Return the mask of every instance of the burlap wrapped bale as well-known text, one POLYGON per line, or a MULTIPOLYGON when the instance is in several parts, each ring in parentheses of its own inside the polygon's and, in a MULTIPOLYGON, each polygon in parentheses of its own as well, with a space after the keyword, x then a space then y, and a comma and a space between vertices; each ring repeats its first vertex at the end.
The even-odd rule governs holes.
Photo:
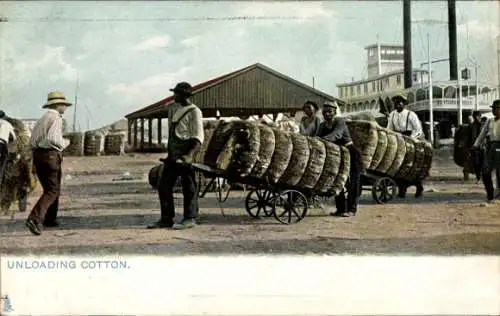
POLYGON ((380 128, 376 122, 365 121, 359 120, 354 120, 352 121, 348 121, 346 122, 355 147, 360 151, 362 163, 365 169, 370 169, 370 165, 378 145, 378 129, 380 128))
POLYGON ((347 182, 349 176, 350 168, 350 154, 347 148, 343 147, 339 147, 341 152, 341 162, 339 170, 336 177, 335 176, 334 184, 328 192, 329 195, 338 195, 344 188, 347 182))
POLYGON ((124 133, 122 132, 109 132, 105 137, 104 147, 104 151, 105 155, 121 155, 125 154, 125 146, 126 138, 124 133))
POLYGON ((65 156, 83 156, 84 152, 84 133, 79 132, 76 132, 72 133, 68 133, 63 136, 70 141, 69 145, 64 149, 63 154, 65 156))
POLYGON ((404 136, 403 137, 403 138, 405 142, 405 147, 406 151, 405 156, 400 168, 399 169, 395 174, 395 178, 400 179, 408 179, 411 171, 413 167, 415 159, 415 148, 414 141, 408 137, 404 136))
POLYGON ((395 158, 392 164, 389 168, 387 172, 387 173, 390 177, 394 177, 395 176, 402 165, 406 155, 406 144, 405 140, 401 134, 395 133, 395 134, 397 138, 397 149, 395 158))
POLYGON ((415 146, 419 154, 415 160, 415 173, 414 180, 419 181, 425 179, 429 174, 430 169, 432 164, 433 153, 433 149, 429 142, 423 141, 416 141, 415 146))
POLYGON ((377 133, 378 137, 377 138, 377 146, 374 154, 372 160, 368 169, 371 170, 378 170, 378 167, 381 163, 384 158, 385 154, 387 150, 388 142, 387 133, 381 130, 378 130, 377 133))
POLYGON ((97 156, 101 154, 104 148, 104 136, 101 132, 93 131, 87 131, 84 135, 84 155, 87 156, 97 156))
POLYGON ((231 134, 226 144, 220 154, 217 163, 217 168, 227 170, 228 173, 242 177, 248 176, 257 162, 260 148, 260 130, 258 124, 247 121, 234 121, 231 130, 231 134), (230 163, 226 163, 228 159, 230 163))
POLYGON ((224 121, 221 120, 215 129, 211 138, 208 144, 205 155, 203 160, 206 165, 213 168, 217 168, 217 161, 221 152, 228 141, 232 133, 232 122, 224 121))
POLYGON ((275 138, 273 130, 269 127, 263 124, 259 124, 260 138, 260 147, 259 151, 258 160, 255 165, 250 175, 257 178, 263 177, 270 165, 274 152, 276 143, 275 142, 275 138))
POLYGON ((298 188, 303 189, 313 189, 317 184, 322 174, 323 170, 326 160, 326 148, 323 141, 318 138, 308 137, 307 138, 309 146, 310 156, 304 173, 301 179, 297 185, 298 188))
POLYGON ((380 172, 380 173, 387 174, 389 169, 393 163, 395 159, 397 151, 397 138, 395 133, 386 130, 386 131, 383 132, 386 133, 388 142, 386 151, 384 155, 384 157, 379 165, 376 170, 380 172))
POLYGON ((38 182, 33 162, 33 156, 30 144, 30 132, 28 127, 20 120, 8 117, 7 119, 16 130, 16 140, 9 143, 9 155, 7 165, 5 169, 4 177, 0 185, 0 208, 6 215, 10 209, 13 202, 18 201, 34 190, 37 186, 38 182))
POLYGON ((203 122, 204 130, 212 130, 216 128, 219 125, 220 121, 221 120, 206 120, 203 122))
POLYGON ((204 164, 204 158, 206 154, 206 152, 215 130, 215 128, 212 129, 208 128, 209 129, 204 129, 204 142, 201 144, 200 148, 196 153, 194 157, 194 162, 197 163, 204 164))
POLYGON ((272 129, 275 137, 275 149, 269 167, 263 176, 267 179, 267 181, 273 184, 277 183, 281 177, 284 173, 288 166, 291 158, 293 148, 292 137, 292 133, 283 131, 276 129, 272 129))
POLYGON ((314 190, 320 193, 327 193, 332 189, 335 184, 335 180, 339 172, 341 165, 341 148, 333 143, 327 141, 323 141, 326 151, 326 157, 322 173, 320 177, 315 186, 314 190))
POLYGON ((290 160, 287 167, 285 171, 277 183, 292 187, 297 185, 304 174, 309 160, 310 155, 309 144, 307 137, 299 134, 292 134, 292 152, 290 160))

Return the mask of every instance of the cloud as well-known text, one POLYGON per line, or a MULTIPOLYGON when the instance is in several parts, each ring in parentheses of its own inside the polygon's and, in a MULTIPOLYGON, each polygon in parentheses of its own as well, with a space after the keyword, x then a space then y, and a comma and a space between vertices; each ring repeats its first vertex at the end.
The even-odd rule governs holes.
POLYGON ((77 75, 77 71, 70 63, 66 62, 64 57, 65 49, 64 47, 55 47, 45 46, 44 53, 42 57, 38 59, 26 59, 15 62, 13 68, 16 73, 44 73, 52 81, 62 80, 69 81, 74 81, 77 75))
POLYGON ((500 35, 499 26, 494 23, 488 22, 482 22, 478 20, 473 20, 466 23, 464 23, 457 26, 457 32, 462 35, 466 36, 468 32, 469 37, 484 38, 491 38, 493 39, 500 35))
POLYGON ((181 44, 186 47, 196 47, 200 43, 201 37, 202 36, 194 36, 192 37, 186 38, 180 42, 182 43, 181 44))
POLYGON ((153 49, 167 47, 170 42, 170 37, 167 35, 163 36, 158 36, 152 37, 132 47, 131 50, 140 51, 152 50, 153 49))

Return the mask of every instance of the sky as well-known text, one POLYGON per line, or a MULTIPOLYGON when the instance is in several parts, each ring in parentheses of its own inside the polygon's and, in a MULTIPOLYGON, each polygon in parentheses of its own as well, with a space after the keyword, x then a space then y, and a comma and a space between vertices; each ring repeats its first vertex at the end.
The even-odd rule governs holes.
MULTIPOLYGON (((94 129, 121 119, 125 115, 171 95, 168 89, 180 81, 188 81, 193 85, 258 62, 311 86, 315 77, 315 87, 329 94, 338 96, 336 84, 366 77, 366 53, 363 47, 378 42, 392 44, 403 44, 402 13, 402 1, 345 1, 309 2, 181 1, 127 1, 1 1, 0 15, 8 21, 0 23, 0 108, 13 117, 26 118, 39 118, 43 113, 41 107, 46 100, 48 92, 56 90, 63 92, 73 103, 77 94, 77 125, 83 130, 94 129)), ((494 1, 457 1, 459 67, 471 66, 474 61, 479 63, 479 80, 497 82, 497 53, 496 38, 499 34, 499 5, 494 1)), ((412 42, 413 66, 418 67, 427 60, 427 34, 430 33, 431 59, 448 58, 447 13, 446 1, 419 1, 412 2, 412 42), (424 24, 423 19, 436 21, 424 24)), ((435 80, 448 80, 448 66, 446 62, 433 65, 435 80)), ((74 114, 72 109, 66 114, 66 119, 72 124, 74 114)))

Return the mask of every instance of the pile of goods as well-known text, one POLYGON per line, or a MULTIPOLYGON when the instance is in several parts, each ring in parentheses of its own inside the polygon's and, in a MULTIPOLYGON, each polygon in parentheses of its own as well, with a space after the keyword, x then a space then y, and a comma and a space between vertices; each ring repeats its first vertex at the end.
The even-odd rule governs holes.
POLYGON ((472 163, 471 159, 471 155, 468 146, 468 138, 470 131, 469 125, 460 125, 456 130, 454 137, 453 159, 456 165, 463 167, 467 169, 466 171, 474 172, 473 171, 472 163))
POLYGON ((97 156, 101 154, 104 150, 104 135, 101 133, 97 131, 87 131, 86 133, 85 131, 84 144, 84 155, 87 156, 97 156))
POLYGON ((110 132, 105 136, 104 145, 104 151, 105 155, 121 155, 125 154, 125 150, 126 134, 123 132, 110 132))
POLYGON ((62 153, 66 156, 83 156, 84 152, 84 133, 78 132, 71 132, 73 133, 68 133, 64 135, 64 138, 68 139, 70 143, 69 144, 62 153))
POLYGON ((244 121, 233 121, 229 122, 221 121, 211 133, 206 133, 202 151, 203 163, 213 168, 226 170, 228 174, 237 178, 249 177, 268 184, 308 191, 315 194, 324 195, 334 195, 341 191, 347 180, 350 168, 350 157, 347 149, 323 140, 281 130, 254 122, 244 121))
POLYGON ((432 164, 433 150, 430 144, 425 141, 419 141, 381 127, 373 121, 366 121, 356 120, 354 121, 347 121, 347 125, 355 146, 360 150, 362 162, 366 170, 380 174, 387 175, 395 179, 405 180, 413 183, 417 181, 425 179, 428 175, 432 164))
POLYGON ((30 138, 30 132, 26 125, 19 120, 10 117, 5 119, 10 122, 16 130, 16 140, 9 143, 9 157, 4 176, 0 188, 0 207, 2 211, 6 213, 10 208, 12 203, 19 200, 28 193, 32 191, 36 188, 38 182, 33 163, 33 156, 29 142, 30 138))

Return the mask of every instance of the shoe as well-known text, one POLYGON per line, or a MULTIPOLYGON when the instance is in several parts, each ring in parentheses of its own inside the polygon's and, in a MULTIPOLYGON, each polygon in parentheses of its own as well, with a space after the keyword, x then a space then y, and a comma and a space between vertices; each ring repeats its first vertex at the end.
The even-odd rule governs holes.
POLYGON ((344 213, 340 216, 345 217, 351 217, 355 216, 355 212, 349 211, 344 213))
POLYGON ((196 226, 196 221, 193 219, 186 219, 188 220, 184 220, 180 223, 178 223, 174 224, 173 229, 178 230, 188 229, 193 228, 196 226))
POLYGON ((149 225, 146 227, 149 229, 156 229, 167 228, 171 228, 174 226, 174 222, 172 221, 163 221, 161 220, 157 222, 149 225))
POLYGON ((25 224, 33 235, 37 235, 37 236, 41 235, 42 231, 39 224, 35 221, 32 219, 27 219, 25 224))
POLYGON ((48 228, 59 227, 60 225, 60 224, 56 219, 55 221, 45 222, 43 222, 43 226, 48 228))
POLYGON ((345 212, 341 212, 338 211, 334 212, 330 212, 329 215, 332 216, 339 217, 344 216, 342 215, 346 213, 345 212))

